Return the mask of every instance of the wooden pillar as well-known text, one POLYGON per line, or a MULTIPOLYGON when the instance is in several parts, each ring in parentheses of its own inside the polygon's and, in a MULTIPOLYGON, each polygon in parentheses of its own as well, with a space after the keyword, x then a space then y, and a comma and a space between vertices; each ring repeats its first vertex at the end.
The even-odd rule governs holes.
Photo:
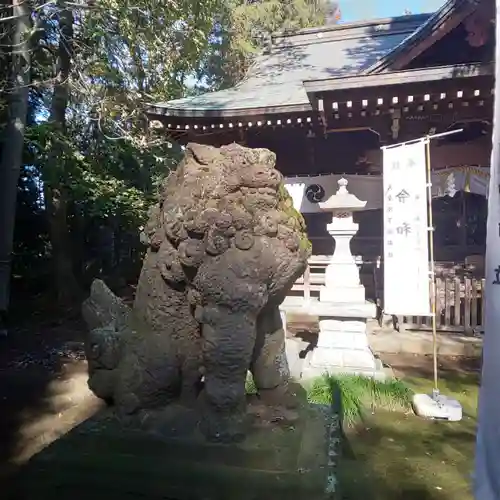
POLYGON ((461 257, 465 262, 465 258, 467 255, 467 215, 466 194, 464 191, 460 191, 461 201, 461 211, 460 215, 461 233, 461 247, 460 249, 461 257))

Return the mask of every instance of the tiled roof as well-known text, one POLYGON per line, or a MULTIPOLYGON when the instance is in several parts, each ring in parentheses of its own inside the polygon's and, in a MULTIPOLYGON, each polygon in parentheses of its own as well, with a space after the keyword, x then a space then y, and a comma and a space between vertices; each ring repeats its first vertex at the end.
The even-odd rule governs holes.
POLYGON ((223 115, 232 116, 243 115, 254 108, 270 113, 279 111, 283 108, 310 109, 310 104, 302 82, 309 80, 356 75, 366 70, 397 46, 429 19, 430 15, 422 14, 367 22, 335 25, 317 29, 306 29, 293 34, 275 36, 270 51, 257 57, 243 81, 233 88, 191 97, 155 104, 150 110, 151 114, 163 114, 175 116, 198 116, 223 115))

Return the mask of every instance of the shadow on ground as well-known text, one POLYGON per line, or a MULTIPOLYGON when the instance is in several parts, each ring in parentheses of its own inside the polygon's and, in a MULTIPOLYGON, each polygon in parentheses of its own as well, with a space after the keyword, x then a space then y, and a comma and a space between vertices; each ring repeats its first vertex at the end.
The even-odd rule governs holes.
POLYGON ((62 321, 54 322, 25 322, 19 327, 10 329, 8 338, 0 338, 0 398, 2 410, 0 414, 0 481, 5 479, 29 458, 95 412, 101 403, 89 391, 87 385, 86 363, 83 350, 83 326, 78 318, 66 318, 62 321))
MULTIPOLYGON (((465 416, 462 422, 452 423, 425 421, 412 415, 378 409, 355 428, 346 430, 347 440, 339 471, 342 500, 465 500, 470 498, 469 486, 475 442, 476 404, 480 365, 480 360, 440 357, 440 371, 442 391, 460 399, 464 407, 465 416)), ((68 318, 58 323, 15 330, 11 336, 0 343, 0 398, 2 409, 0 413, 0 480, 3 480, 36 453, 94 414, 102 405, 88 390, 86 368, 83 351, 84 325, 76 318, 68 318)), ((428 391, 432 384, 432 361, 429 357, 408 355, 385 355, 382 360, 393 367, 397 376, 405 379, 415 390, 428 391)), ((73 500, 79 497, 76 491, 73 500)))

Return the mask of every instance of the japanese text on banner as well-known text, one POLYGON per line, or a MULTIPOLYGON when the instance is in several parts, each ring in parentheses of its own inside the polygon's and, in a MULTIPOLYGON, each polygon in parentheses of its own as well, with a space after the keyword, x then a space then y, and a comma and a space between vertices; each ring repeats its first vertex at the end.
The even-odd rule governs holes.
POLYGON ((426 140, 413 143, 383 149, 384 226, 384 311, 389 314, 400 315, 430 315, 429 253, 427 213, 426 140))

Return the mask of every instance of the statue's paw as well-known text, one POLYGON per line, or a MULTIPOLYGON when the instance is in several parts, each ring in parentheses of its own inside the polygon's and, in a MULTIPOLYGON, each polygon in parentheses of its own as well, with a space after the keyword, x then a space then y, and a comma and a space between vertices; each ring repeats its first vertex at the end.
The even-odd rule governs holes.
POLYGON ((122 396, 118 402, 117 400, 117 406, 118 412, 122 415, 126 416, 127 415, 131 415, 135 413, 141 409, 141 404, 139 398, 135 394, 130 392, 122 396))
POLYGON ((202 411, 202 417, 200 423, 200 430, 208 441, 223 443, 233 443, 243 441, 249 429, 250 423, 250 419, 243 404, 231 410, 222 410, 213 406, 208 402, 204 393, 200 395, 199 401, 202 411))
POLYGON ((114 321, 106 326, 101 328, 96 328, 90 331, 85 344, 86 355, 90 366, 91 365, 108 370, 112 370, 118 365, 120 354, 120 334, 114 321))

